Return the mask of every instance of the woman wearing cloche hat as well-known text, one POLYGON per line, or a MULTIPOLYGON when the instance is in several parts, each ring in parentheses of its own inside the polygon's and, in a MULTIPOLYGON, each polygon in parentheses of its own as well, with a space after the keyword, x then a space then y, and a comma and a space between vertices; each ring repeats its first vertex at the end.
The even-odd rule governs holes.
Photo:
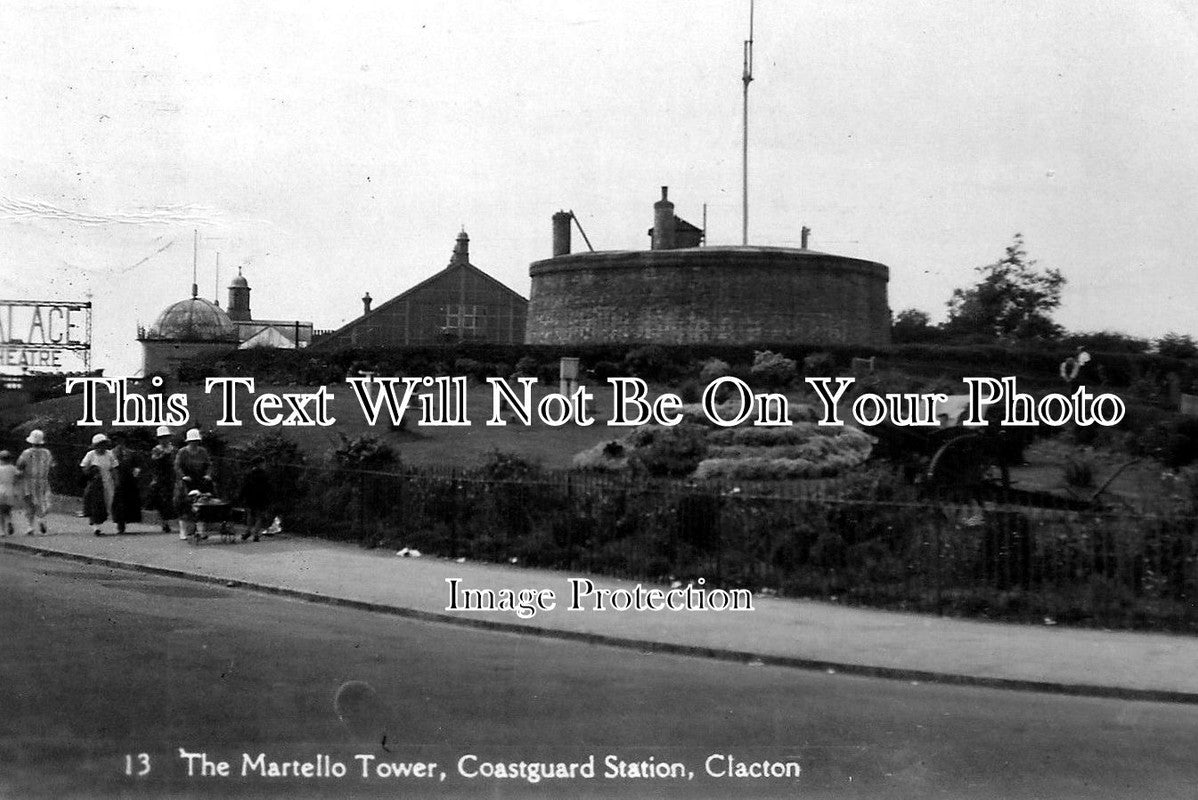
POLYGON ((50 472, 55 463, 52 455, 45 445, 45 436, 43 430, 33 429, 25 440, 30 446, 19 455, 16 465, 22 476, 26 516, 28 521, 27 535, 34 535, 35 523, 42 534, 47 532, 46 519, 51 503, 50 472))
POLYGON ((94 528, 94 535, 99 536, 104 535, 101 526, 111 515, 115 489, 114 472, 117 466, 117 460, 109 450, 110 441, 104 434, 98 433, 92 437, 92 446, 79 465, 88 477, 88 482, 84 492, 83 501, 84 510, 94 528))
MULTIPOLYGON (((207 450, 203 446, 201 432, 196 428, 191 428, 186 434, 184 447, 177 452, 174 465, 177 481, 176 485, 175 502, 182 522, 180 535, 180 539, 185 540, 196 531, 196 522, 188 495, 192 491, 203 493, 213 492, 212 469, 212 462, 207 450)), ((202 523, 200 533, 203 539, 202 523)))
POLYGON ((174 444, 172 430, 166 426, 158 426, 156 433, 158 442, 152 450, 150 456, 152 479, 149 489, 150 495, 149 507, 157 511, 160 517, 162 531, 169 533, 171 529, 170 521, 176 519, 174 496, 175 486, 174 462, 178 449, 174 444))

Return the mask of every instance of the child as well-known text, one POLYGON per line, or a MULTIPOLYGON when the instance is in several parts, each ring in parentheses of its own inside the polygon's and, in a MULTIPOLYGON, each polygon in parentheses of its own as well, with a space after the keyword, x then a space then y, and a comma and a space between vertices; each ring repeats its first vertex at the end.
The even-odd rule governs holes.
POLYGON ((2 450, 0 454, 0 531, 7 535, 12 535, 14 531, 12 521, 12 510, 17 505, 20 495, 17 485, 19 473, 13 462, 13 456, 8 450, 2 450))

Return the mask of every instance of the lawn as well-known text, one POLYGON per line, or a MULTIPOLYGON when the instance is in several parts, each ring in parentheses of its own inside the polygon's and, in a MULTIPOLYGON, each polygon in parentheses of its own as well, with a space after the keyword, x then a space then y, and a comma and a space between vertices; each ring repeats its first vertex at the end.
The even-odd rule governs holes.
MULTIPOLYGON (((262 426, 251 418, 251 398, 237 403, 242 426, 215 426, 223 411, 219 393, 206 394, 197 385, 179 388, 186 393, 191 417, 188 426, 217 427, 231 444, 238 444, 270 430, 283 432, 309 454, 319 455, 335 447, 342 435, 350 439, 369 433, 380 437, 397 448, 405 462, 417 465, 470 467, 481 463, 494 451, 512 452, 552 470, 567 468, 574 454, 604 440, 623 435, 628 429, 605 425, 612 412, 610 393, 604 386, 594 388, 595 399, 590 405, 595 422, 587 427, 571 424, 553 428, 534 417, 531 425, 523 426, 508 412, 504 416, 511 421, 506 426, 488 426, 492 404, 492 391, 489 385, 472 384, 467 391, 467 415, 471 426, 421 426, 417 409, 409 410, 404 430, 394 430, 386 416, 373 426, 368 425, 352 389, 347 385, 331 385, 328 413, 336 423, 327 427, 262 426)), ((5 412, 7 424, 15 424, 35 416, 52 416, 75 422, 83 416, 83 397, 75 393, 5 412)), ((115 415, 115 399, 102 392, 97 403, 99 419, 110 423, 115 415)), ((316 387, 278 386, 256 386, 257 393, 301 393, 315 391, 316 387)), ((534 402, 554 390, 549 385, 533 387, 534 402)), ((95 430, 113 430, 109 424, 95 430)))

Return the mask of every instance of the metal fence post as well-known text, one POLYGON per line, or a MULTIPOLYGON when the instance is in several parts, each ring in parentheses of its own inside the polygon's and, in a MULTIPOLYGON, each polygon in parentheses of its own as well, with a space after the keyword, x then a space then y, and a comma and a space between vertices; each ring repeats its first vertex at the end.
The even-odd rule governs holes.
POLYGON ((936 614, 943 616, 942 577, 942 565, 941 561, 942 555, 941 530, 944 523, 944 514, 937 494, 933 503, 933 546, 934 550, 933 563, 934 597, 936 614))
POLYGON ((460 502, 460 495, 456 469, 451 469, 450 476, 450 552, 451 558, 456 558, 458 554, 458 506, 460 502))
POLYGON ((366 539, 365 508, 365 472, 359 472, 357 483, 357 519, 358 537, 361 541, 366 539))

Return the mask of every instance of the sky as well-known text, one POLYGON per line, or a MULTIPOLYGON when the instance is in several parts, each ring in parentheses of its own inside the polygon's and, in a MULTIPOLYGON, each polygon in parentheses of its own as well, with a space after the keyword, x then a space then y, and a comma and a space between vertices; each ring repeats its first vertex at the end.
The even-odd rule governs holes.
MULTIPOLYGON (((668 185, 679 216, 700 225, 706 203, 710 244, 741 243, 742 42, 748 35, 749 0, 665 2, 472 2, 304 3, 39 2, 10 0, 0 9, 0 298, 93 301, 94 364, 111 375, 138 374, 141 358, 135 329, 190 292, 194 231, 198 231, 199 291, 226 304, 226 285, 240 266, 250 283, 255 317, 312 320, 318 328, 336 328, 358 315, 367 290, 379 304, 446 266, 459 230, 469 233, 472 262, 527 297, 529 262, 551 256, 551 213, 572 208, 597 249, 643 249, 661 186, 668 185)), ((832 3, 762 0, 755 3, 755 62, 749 102, 749 242, 797 247, 802 225, 812 228, 811 248, 888 264, 891 309, 919 308, 942 320, 951 289, 976 282, 976 267, 998 260, 1016 232, 1042 266, 1058 268, 1068 280, 1056 319, 1072 331, 1114 330, 1154 339, 1169 331, 1198 335, 1198 273, 1189 262, 1198 245, 1198 10, 1184 2, 851 0, 832 3)))

